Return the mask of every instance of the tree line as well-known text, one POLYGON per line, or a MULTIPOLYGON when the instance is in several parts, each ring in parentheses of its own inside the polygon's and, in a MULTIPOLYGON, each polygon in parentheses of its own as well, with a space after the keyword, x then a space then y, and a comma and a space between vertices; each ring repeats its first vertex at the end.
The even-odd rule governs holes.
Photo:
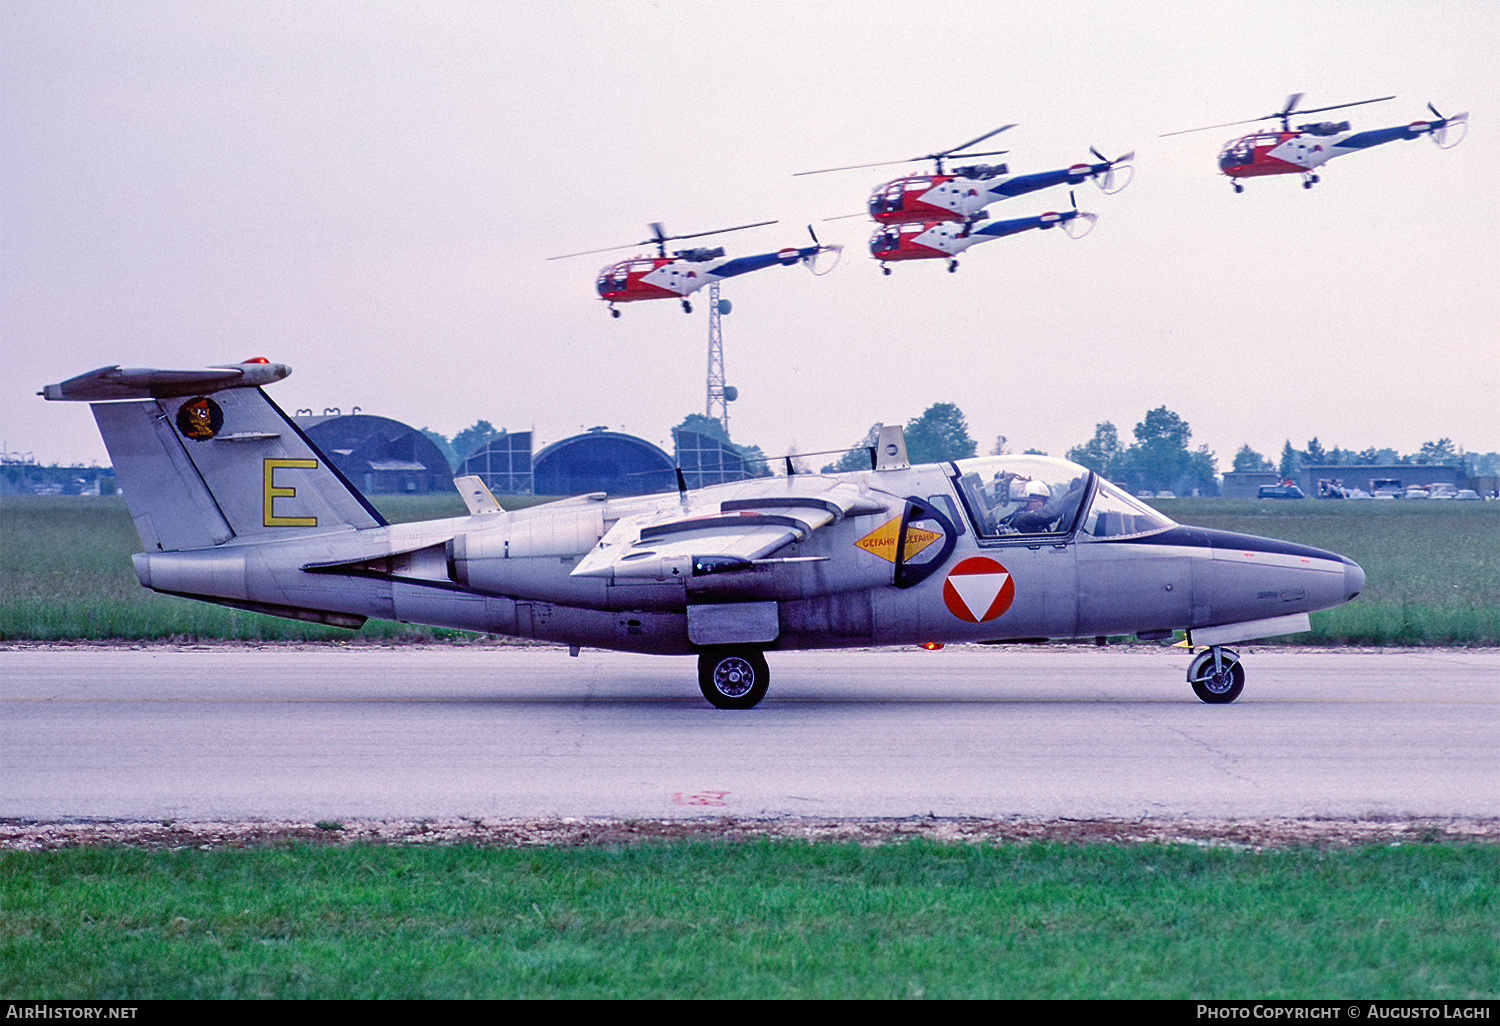
MULTIPOLYGON (((1178 495, 1217 495, 1219 467, 1216 455, 1205 445, 1191 446, 1192 430, 1183 418, 1163 405, 1148 411, 1132 430, 1133 441, 1126 445, 1113 422, 1098 423, 1090 440, 1066 450, 1065 457, 1136 493, 1170 491, 1178 495)), ((1307 466, 1424 465, 1462 466, 1469 475, 1500 475, 1500 453, 1468 454, 1447 437, 1424 443, 1416 452, 1402 455, 1392 448, 1349 449, 1325 446, 1315 436, 1299 449, 1287 440, 1276 463, 1245 443, 1233 456, 1233 472, 1275 472, 1290 478, 1307 466)), ((957 405, 939 401, 903 425, 910 459, 915 464, 964 459, 978 455, 978 445, 971 435, 965 415, 957 405)), ((746 459, 748 469, 754 477, 777 471, 777 461, 767 461, 760 447, 733 444, 717 420, 695 413, 687 415, 675 429, 692 431, 722 440, 746 459)), ((421 432, 435 442, 456 469, 466 456, 502 433, 482 418, 450 439, 426 427, 421 432)), ((821 469, 826 473, 866 470, 870 467, 869 448, 875 445, 884 424, 877 421, 851 450, 821 469)), ((989 454, 1008 453, 1006 436, 998 437, 989 454)), ((1027 449, 1028 454, 1048 455, 1039 450, 1027 449)))

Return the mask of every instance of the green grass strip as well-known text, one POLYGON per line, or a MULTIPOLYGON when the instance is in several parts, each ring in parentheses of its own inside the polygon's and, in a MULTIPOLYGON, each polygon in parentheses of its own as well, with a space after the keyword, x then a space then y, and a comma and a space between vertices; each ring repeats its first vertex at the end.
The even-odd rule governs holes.
POLYGON ((952 998, 1494 998, 1500 990, 1500 846, 1436 845, 1258 852, 1185 846, 947 845, 922 841, 874 847, 763 841, 741 844, 694 842, 594 848, 300 847, 162 852, 115 848, 0 854, 0 992, 12 998, 455 998, 459 997, 952 998))
MULTIPOLYGON (((1296 644, 1425 645, 1500 645, 1500 503, 1409 501, 1378 502, 1214 500, 1160 500, 1161 509, 1182 523, 1285 539, 1336 551, 1357 560, 1367 571, 1367 591, 1352 604, 1312 616, 1313 632, 1280 640, 1296 644)), ((122 497, 0 497, 0 641, 132 640, 345 641, 428 641, 472 636, 463 632, 374 621, 357 633, 247 613, 149 592, 140 587, 129 556, 141 547, 122 497)), ((380 507, 392 522, 459 515, 464 511, 456 494, 379 498, 380 507)))

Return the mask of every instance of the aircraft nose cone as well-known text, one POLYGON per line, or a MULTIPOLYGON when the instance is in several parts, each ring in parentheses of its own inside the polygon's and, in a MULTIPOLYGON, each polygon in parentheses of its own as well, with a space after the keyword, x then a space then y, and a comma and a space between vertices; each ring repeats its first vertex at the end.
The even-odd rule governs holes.
POLYGON ((1347 562, 1345 569, 1345 591, 1347 598, 1351 600, 1359 595, 1364 588, 1366 577, 1364 570, 1358 565, 1352 562, 1347 562))

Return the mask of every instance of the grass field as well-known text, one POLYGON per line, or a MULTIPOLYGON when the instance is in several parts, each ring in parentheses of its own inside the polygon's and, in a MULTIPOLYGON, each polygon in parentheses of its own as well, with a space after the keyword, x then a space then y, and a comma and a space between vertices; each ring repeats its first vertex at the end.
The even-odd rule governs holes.
POLYGON ((163 852, 110 848, 0 854, 0 992, 14 999, 595 997, 818 998, 1311 998, 1496 999, 1500 983, 1500 846, 1435 844, 1325 851, 1306 849, 1261 852, 1181 846, 950 845, 916 842, 876 847, 841 844, 683 842, 622 847, 511 849, 346 846, 163 852))
MULTIPOLYGON (((1245 501, 1158 500, 1161 510, 1184 523, 1283 538, 1337 551, 1357 560, 1368 572, 1367 591, 1354 603, 1313 617, 1314 633, 1285 639, 1297 643, 1500 645, 1500 503, 1412 502, 1245 501)), ((148 593, 138 585, 130 559, 140 545, 121 497, 13 497, 0 499, 0 640, 149 639, 326 640, 427 640, 471 637, 462 632, 373 621, 357 634, 148 593)), ((456 496, 380 498, 378 505, 392 522, 462 514, 463 506, 456 496)))
POLYGON ((1185 499, 1153 501, 1156 507, 1183 523, 1297 541, 1347 555, 1367 570, 1367 590, 1353 603, 1312 616, 1313 633, 1285 639, 1293 643, 1342 643, 1380 645, 1500 645, 1500 503, 1408 501, 1282 501, 1185 499))

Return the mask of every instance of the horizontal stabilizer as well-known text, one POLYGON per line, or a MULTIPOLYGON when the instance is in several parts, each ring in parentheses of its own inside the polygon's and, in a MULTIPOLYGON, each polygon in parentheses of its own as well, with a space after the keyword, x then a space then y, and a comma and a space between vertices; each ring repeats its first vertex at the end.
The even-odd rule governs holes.
POLYGON ((286 378, 291 369, 283 364, 256 361, 234 365, 192 369, 123 368, 117 365, 97 369, 56 384, 47 385, 38 394, 51 401, 104 401, 193 396, 207 394, 231 388, 259 387, 286 378))

